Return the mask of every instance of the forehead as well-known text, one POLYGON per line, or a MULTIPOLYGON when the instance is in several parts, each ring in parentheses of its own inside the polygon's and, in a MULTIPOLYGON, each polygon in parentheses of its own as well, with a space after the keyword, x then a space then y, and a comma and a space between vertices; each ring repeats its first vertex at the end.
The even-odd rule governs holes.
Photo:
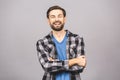
POLYGON ((62 10, 58 9, 56 9, 51 11, 50 11, 49 15, 56 15, 63 14, 62 10))

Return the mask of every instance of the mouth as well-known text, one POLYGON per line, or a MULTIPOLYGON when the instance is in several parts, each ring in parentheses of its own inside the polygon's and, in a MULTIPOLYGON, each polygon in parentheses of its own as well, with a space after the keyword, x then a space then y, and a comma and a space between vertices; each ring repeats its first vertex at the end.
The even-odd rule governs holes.
POLYGON ((62 23, 59 21, 57 21, 52 24, 56 25, 60 25, 62 23))

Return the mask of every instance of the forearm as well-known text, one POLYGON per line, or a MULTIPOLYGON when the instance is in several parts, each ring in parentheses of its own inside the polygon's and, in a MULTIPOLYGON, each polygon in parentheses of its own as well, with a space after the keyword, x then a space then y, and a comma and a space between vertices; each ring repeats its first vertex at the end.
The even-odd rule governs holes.
POLYGON ((85 67, 86 63, 86 59, 85 56, 80 56, 76 58, 74 58, 69 60, 69 67, 70 67, 77 64, 78 65, 82 67, 85 67))
POLYGON ((50 60, 50 57, 46 57, 48 56, 44 53, 42 53, 38 52, 38 55, 39 61, 43 68, 46 72, 56 72, 64 70, 68 70, 69 66, 68 65, 68 60, 61 61, 59 60, 50 60), (44 56, 44 57, 43 58, 43 56, 44 56))
POLYGON ((78 63, 76 62, 78 61, 77 58, 72 58, 74 59, 70 59, 68 62, 70 68, 72 66, 78 63))
POLYGON ((50 72, 56 72, 68 70, 69 66, 68 65, 68 60, 63 60, 65 61, 49 61, 44 64, 41 64, 44 66, 45 70, 45 71, 50 72))

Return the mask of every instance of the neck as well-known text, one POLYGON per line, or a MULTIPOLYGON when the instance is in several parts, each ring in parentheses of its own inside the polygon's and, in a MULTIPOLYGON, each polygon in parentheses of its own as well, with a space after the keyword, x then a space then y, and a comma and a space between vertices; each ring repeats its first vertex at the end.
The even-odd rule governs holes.
POLYGON ((60 31, 52 31, 53 33, 53 35, 56 39, 57 40, 60 42, 63 40, 66 33, 66 31, 64 29, 60 31))

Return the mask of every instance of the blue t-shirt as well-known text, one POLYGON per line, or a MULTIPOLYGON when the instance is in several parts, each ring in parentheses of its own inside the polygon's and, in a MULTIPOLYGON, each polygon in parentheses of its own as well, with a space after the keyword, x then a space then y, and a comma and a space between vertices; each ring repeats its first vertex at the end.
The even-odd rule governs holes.
MULTIPOLYGON (((66 44, 67 36, 65 36, 63 40, 61 41, 63 42, 58 42, 53 35, 53 40, 55 44, 57 51, 57 58, 60 60, 66 60, 67 59, 66 50, 66 44)), ((70 80, 70 77, 69 72, 61 72, 57 74, 56 75, 56 80, 70 80)))

